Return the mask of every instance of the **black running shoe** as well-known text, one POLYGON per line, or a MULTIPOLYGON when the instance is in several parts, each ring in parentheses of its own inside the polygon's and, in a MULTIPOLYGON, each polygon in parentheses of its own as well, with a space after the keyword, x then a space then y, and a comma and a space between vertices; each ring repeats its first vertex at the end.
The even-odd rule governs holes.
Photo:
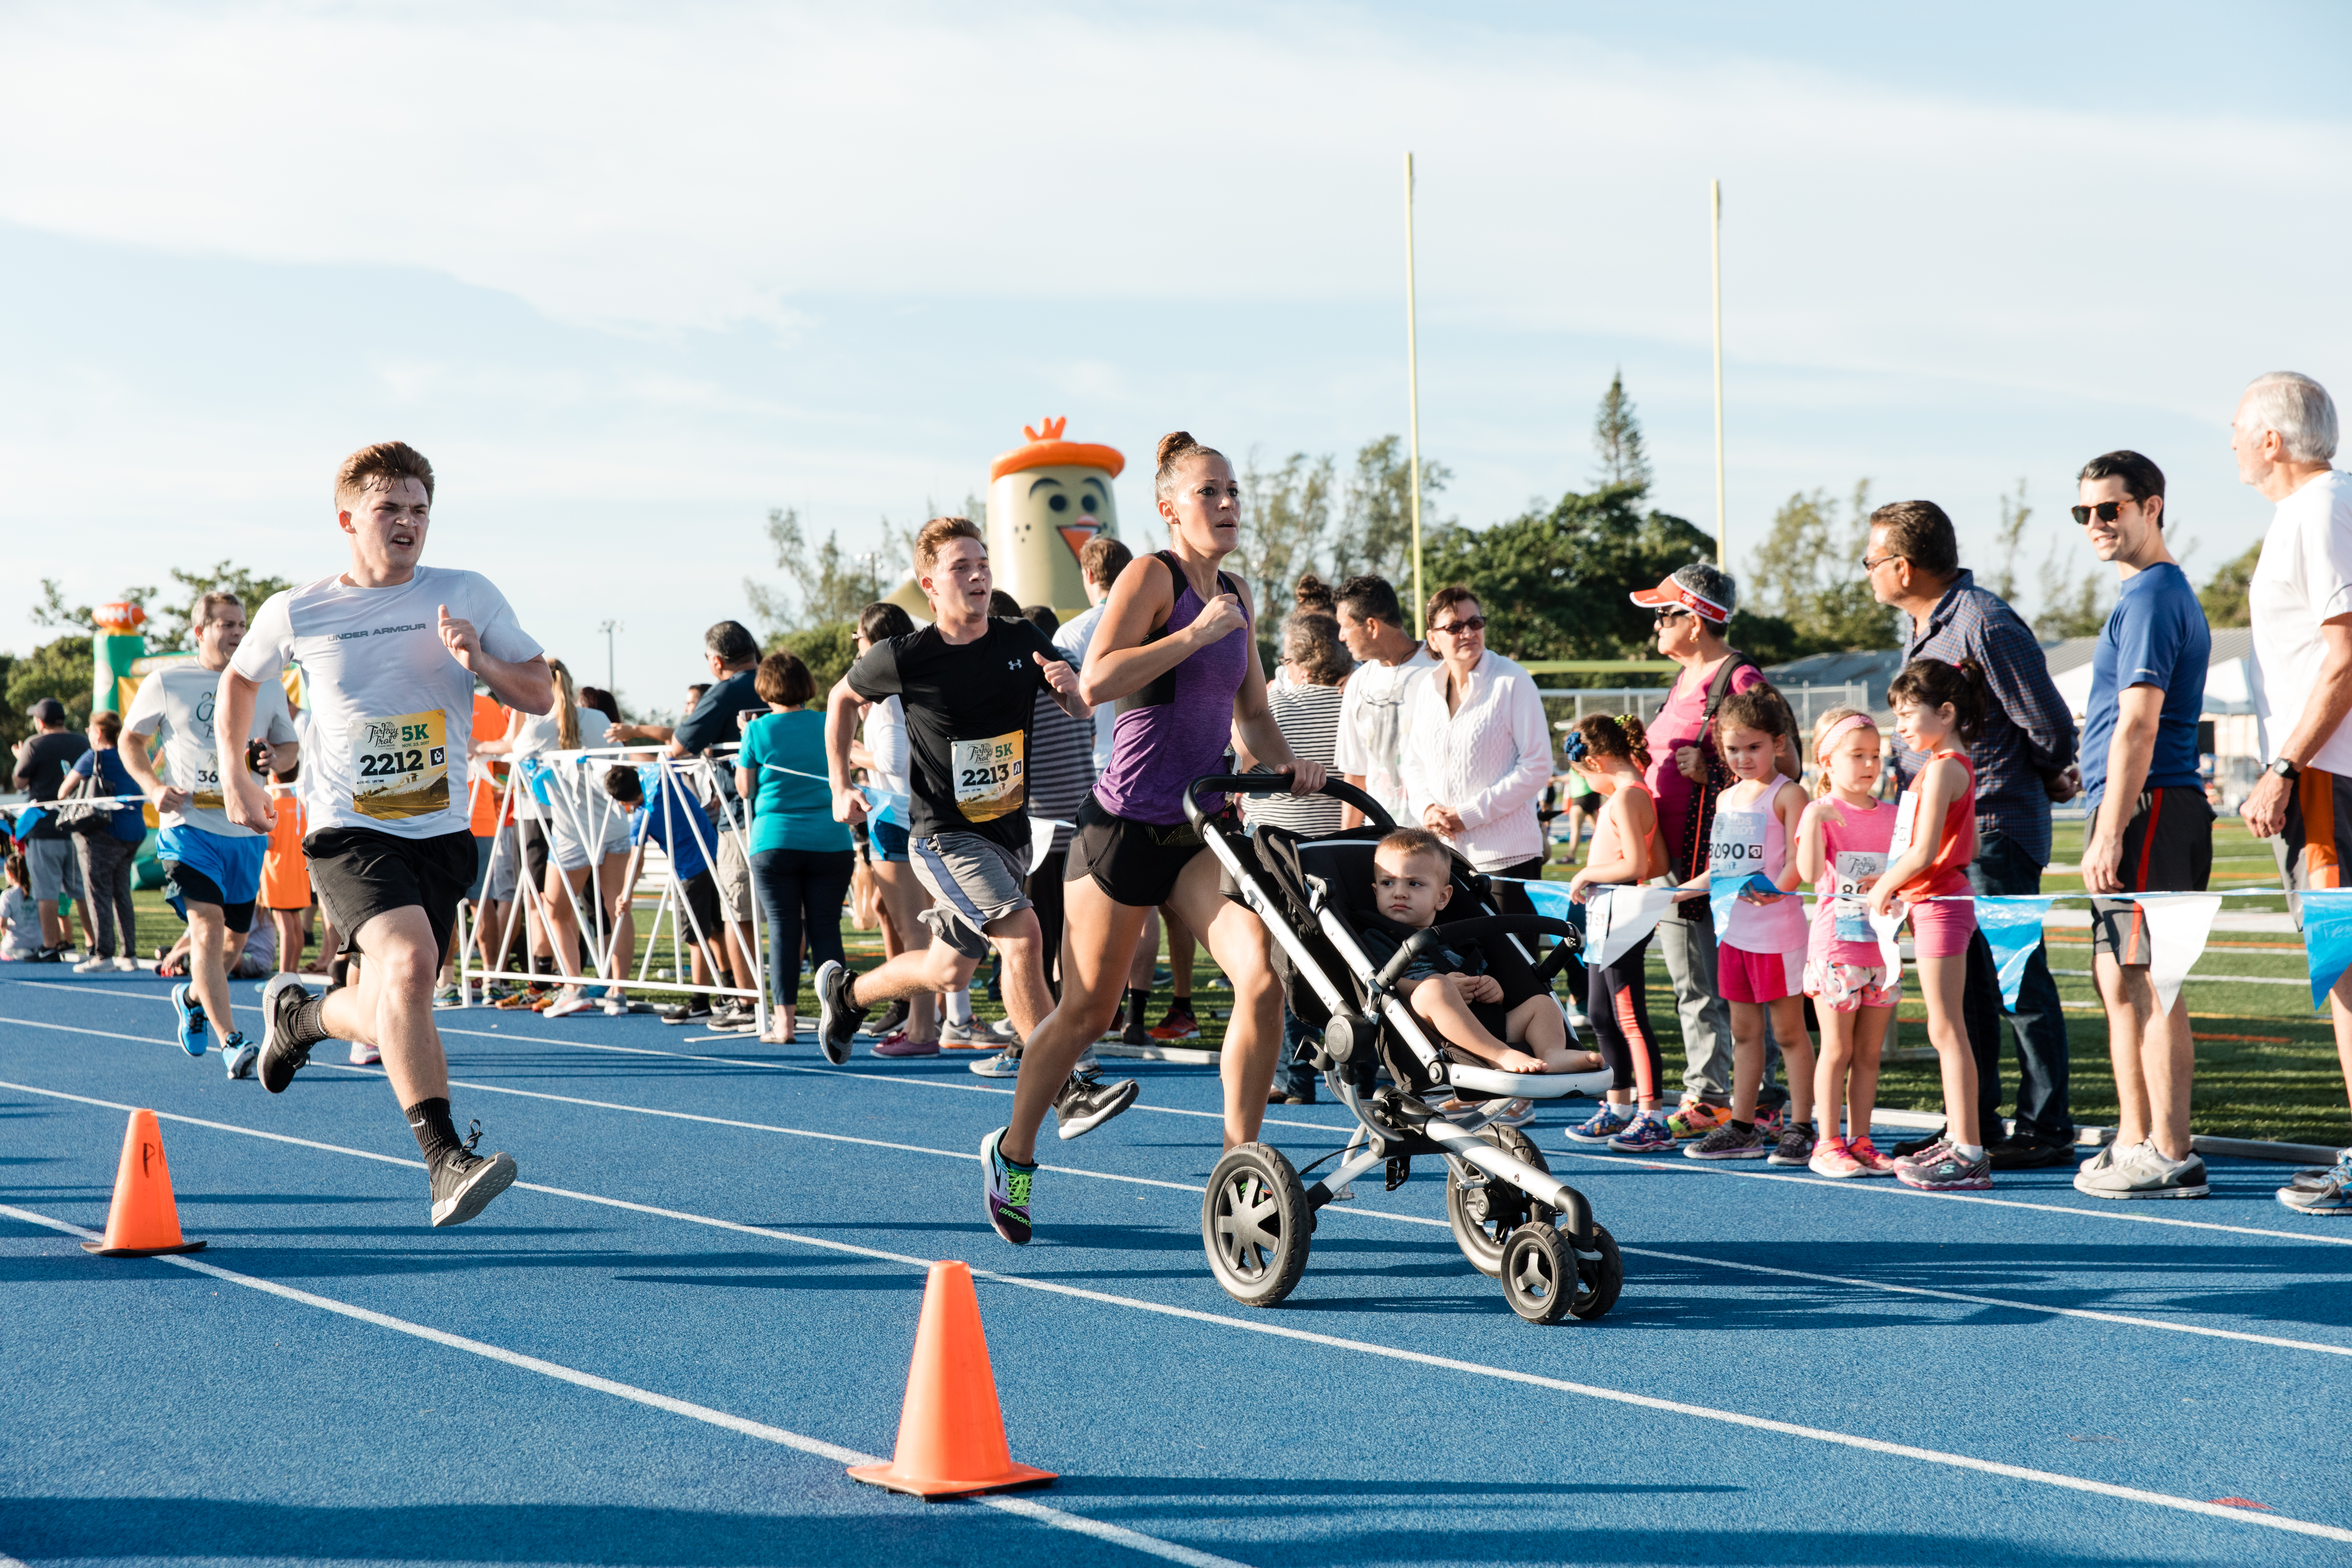
POLYGON ((295 1043, 291 1036, 291 1014, 310 999, 310 994, 294 973, 282 973, 273 977, 264 988, 260 1003, 264 1017, 263 1037, 257 1061, 258 1075, 264 1088, 272 1094, 282 1093, 309 1059, 313 1042, 295 1043))
POLYGON ((819 1001, 818 1039, 827 1061, 838 1066, 847 1062, 856 1030, 866 1016, 866 1010, 856 1006, 851 998, 856 974, 838 961, 827 960, 819 967, 813 984, 819 1001))
POLYGON ((657 1009, 657 1016, 663 1024, 674 1026, 683 1026, 693 1022, 707 1020, 711 1016, 712 1010, 707 1000, 698 998, 697 1003, 664 1005, 657 1009))
POLYGON ((1054 1104, 1060 1139, 1074 1140, 1122 1112, 1133 1103, 1140 1090, 1136 1079, 1123 1079, 1105 1086, 1094 1071, 1074 1072, 1065 1083, 1054 1104))
POLYGON ((1037 1166, 1013 1164, 1000 1152, 999 1143, 1006 1129, 1000 1128, 984 1136, 980 1146, 980 1161, 982 1169, 984 1209, 992 1227, 1004 1239, 1014 1245, 1025 1245, 1033 1236, 1029 1212, 1032 1184, 1037 1166))
POLYGON ((474 1152, 480 1136, 479 1122, 474 1121, 465 1146, 449 1153, 436 1164, 430 1174, 432 1200, 431 1223, 436 1228, 463 1224, 478 1215, 488 1203, 515 1181, 519 1171, 513 1159, 502 1152, 484 1158, 474 1152))
POLYGON ((858 1032, 878 1038, 887 1036, 903 1026, 908 1017, 910 1007, 908 999, 901 998, 892 1001, 883 1013, 862 1025, 858 1032))

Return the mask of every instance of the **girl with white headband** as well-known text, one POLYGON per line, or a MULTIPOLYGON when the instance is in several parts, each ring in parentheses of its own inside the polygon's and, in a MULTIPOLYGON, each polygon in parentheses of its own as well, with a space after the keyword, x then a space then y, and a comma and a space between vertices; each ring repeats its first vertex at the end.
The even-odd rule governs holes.
POLYGON ((1814 885, 1817 899, 1803 974, 1803 993, 1813 1000, 1821 1035, 1814 1098, 1821 1134, 1808 1163, 1814 1173, 1833 1177, 1893 1175, 1894 1162, 1875 1149, 1869 1135, 1883 1047, 1900 1000, 1900 971, 1886 968, 1864 900, 1887 863, 1896 808, 1876 798, 1883 739, 1869 714, 1842 706, 1825 712, 1817 722, 1813 750, 1821 770, 1817 799, 1806 807, 1799 827, 1797 859, 1800 875, 1814 885), (1841 1103, 1850 1121, 1841 1134, 1841 1103))

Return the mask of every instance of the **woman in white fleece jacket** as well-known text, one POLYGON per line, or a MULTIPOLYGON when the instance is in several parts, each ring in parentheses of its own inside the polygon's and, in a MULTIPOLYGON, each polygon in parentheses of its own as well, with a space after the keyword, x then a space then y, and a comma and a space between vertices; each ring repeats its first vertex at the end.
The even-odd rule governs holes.
POLYGON ((1411 717, 1402 764, 1402 780, 1418 824, 1440 835, 1481 872, 1509 879, 1534 879, 1541 876, 1544 852, 1537 806, 1554 770, 1546 717, 1534 677, 1514 661, 1486 650, 1481 605, 1465 586, 1441 588, 1430 600, 1425 621, 1439 666, 1413 681, 1410 693, 1411 717))

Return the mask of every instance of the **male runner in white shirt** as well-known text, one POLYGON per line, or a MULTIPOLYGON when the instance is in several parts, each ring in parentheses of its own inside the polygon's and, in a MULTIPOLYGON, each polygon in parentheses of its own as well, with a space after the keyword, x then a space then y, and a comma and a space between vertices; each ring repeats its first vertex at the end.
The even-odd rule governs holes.
MULTIPOLYGON (((352 454, 337 472, 333 503, 352 556, 349 571, 274 596, 263 605, 220 682, 221 734, 244 734, 258 691, 290 658, 304 667, 312 721, 302 784, 310 830, 304 847, 320 902, 346 948, 363 956, 358 981, 313 998, 294 974, 278 974, 264 991, 260 1079, 270 1093, 283 1092, 317 1042, 331 1037, 374 1046, 428 1166, 435 1226, 467 1221, 516 1178, 516 1163, 503 1152, 483 1159, 457 1137, 450 1112, 446 1059, 431 1010, 431 992, 477 864, 465 790, 475 679, 509 708, 541 715, 553 707, 552 674, 499 590, 477 573, 418 565, 427 538, 434 482, 430 464, 405 443, 381 443, 352 454)), ((264 831, 275 821, 269 795, 224 758, 231 821, 264 831)))
POLYGON ((144 677, 125 716, 120 757, 159 813, 158 858, 167 869, 166 892, 189 926, 189 979, 173 989, 180 1044, 193 1057, 205 1052, 208 1027, 219 1036, 224 1067, 231 1079, 251 1076, 258 1050, 234 1024, 226 979, 232 947, 241 952, 253 922, 268 838, 227 819, 218 758, 234 754, 236 772, 247 773, 249 742, 269 747, 269 767, 289 773, 298 765, 299 746, 283 688, 274 683, 259 690, 247 729, 223 747, 215 723, 219 678, 247 630, 246 610, 236 595, 214 591, 199 597, 194 611, 195 660, 163 666, 144 677), (158 776, 149 757, 149 745, 161 731, 169 781, 158 776))

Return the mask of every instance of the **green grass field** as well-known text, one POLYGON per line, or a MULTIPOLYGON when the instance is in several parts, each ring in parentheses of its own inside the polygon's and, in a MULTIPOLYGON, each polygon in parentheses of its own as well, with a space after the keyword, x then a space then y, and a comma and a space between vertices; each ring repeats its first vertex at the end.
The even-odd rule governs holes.
MULTIPOLYGON (((2200 1133, 2336 1146, 2352 1143, 2344 1083, 2326 1016, 2313 1011, 2302 985, 2192 981, 2187 991, 2200 1044, 2191 1125, 2200 1133)), ((2056 984, 2068 1010, 2072 1108, 2078 1122, 2112 1125, 2116 1112, 2104 1016, 2088 974, 2058 974, 2056 984)), ((2301 938, 2294 932, 2216 932, 2195 973, 2301 981, 2305 973, 2301 938)), ((2213 889, 2275 887, 2271 853, 2232 819, 2217 824, 2213 889)), ((1941 1087, 1933 1063, 1895 1063, 1885 1070, 1880 1102, 1891 1108, 1940 1110, 1941 1087)), ((147 958, 176 939, 181 927, 158 891, 137 892, 138 954, 147 958)), ((1230 999, 1203 952, 1195 963, 1194 991, 1203 1029, 1202 1046, 1214 1047, 1224 1026, 1208 1013, 1224 1011, 1230 999)), ((2057 869, 2043 879, 2045 892, 2078 891, 2082 824, 2060 823, 2053 848, 2057 869)), ((1652 957, 1650 998, 1672 1076, 1680 1076, 1680 1051, 1662 961, 1652 957)), ((2048 953, 2053 971, 2091 969, 2087 931, 2059 929, 2052 931, 2048 953)), ((1926 1047, 1924 1012, 1914 987, 1901 1013, 1894 1049, 1926 1047)), ((844 940, 856 967, 870 967, 881 961, 880 933, 856 931, 845 922, 844 940)), ((2275 895, 2230 899, 2228 910, 2284 910, 2284 900, 2275 895)), ((975 994, 976 1012, 992 1020, 1003 1015, 984 995, 975 994)), ((799 1005, 806 1016, 815 1005, 804 975, 799 1005)), ((1165 986, 1155 995, 1154 1023, 1170 994, 1165 986)), ((1571 868, 1556 864, 1549 874, 1565 879, 1571 868)))

